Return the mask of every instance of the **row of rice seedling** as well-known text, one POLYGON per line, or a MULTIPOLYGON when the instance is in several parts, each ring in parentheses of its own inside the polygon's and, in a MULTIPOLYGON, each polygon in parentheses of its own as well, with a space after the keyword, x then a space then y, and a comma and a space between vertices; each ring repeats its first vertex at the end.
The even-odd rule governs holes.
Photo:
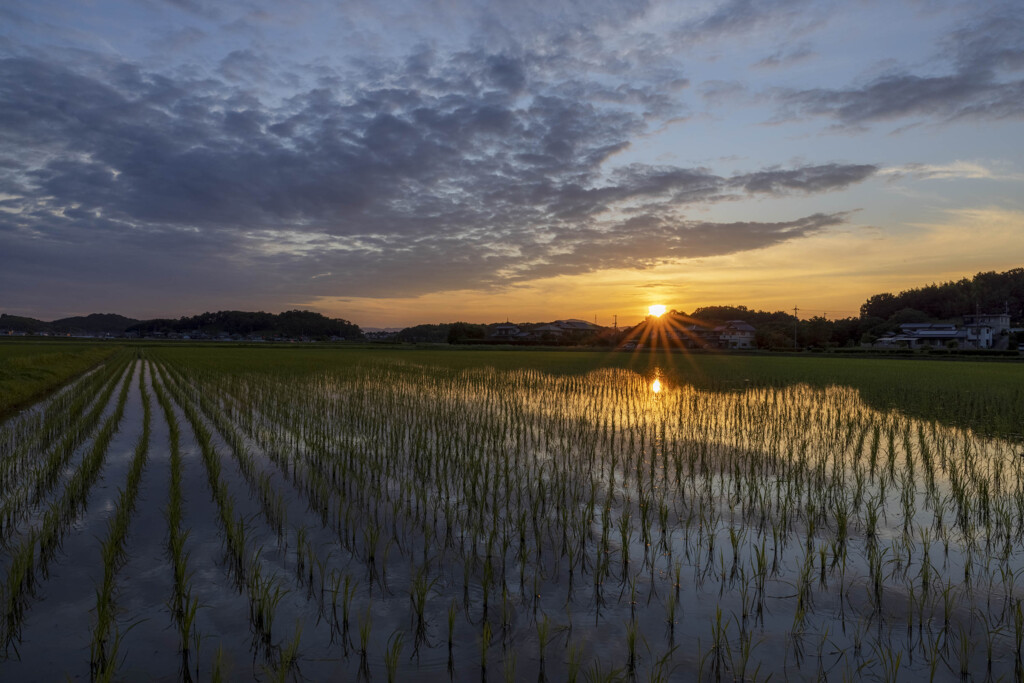
POLYGON ((192 575, 189 566, 189 553, 184 549, 190 531, 182 528, 183 509, 181 436, 180 429, 169 398, 159 382, 151 374, 153 388, 168 426, 168 442, 170 472, 166 510, 168 533, 167 543, 173 574, 173 592, 169 604, 173 619, 177 630, 181 660, 180 674, 183 680, 192 680, 190 663, 193 643, 198 640, 195 625, 199 604, 198 598, 193 597, 191 585, 192 575))
POLYGON ((60 497, 46 509, 38 526, 27 531, 10 551, 10 561, 2 591, 6 617, 0 639, 6 651, 19 640, 20 627, 32 595, 37 573, 43 573, 59 548, 62 535, 75 519, 87 499, 88 493, 99 475, 108 447, 121 422, 129 389, 135 368, 131 366, 123 380, 113 413, 105 420, 73 473, 67 481, 60 497))
POLYGON ((0 506, 0 541, 7 542, 20 524, 26 521, 34 509, 45 503, 46 497, 53 489, 70 461, 98 424, 113 392, 128 363, 128 357, 125 353, 118 361, 109 363, 106 369, 84 378, 68 391, 63 392, 42 411, 36 413, 42 417, 31 434, 21 431, 22 444, 8 453, 0 462, 0 479, 2 483, 2 502, 0 506))
MULTIPOLYGON (((11 471, 23 461, 25 451, 34 449, 38 451, 42 445, 59 437, 64 430, 66 419, 63 415, 83 393, 88 393, 86 387, 90 385, 90 378, 94 381, 99 368, 94 368, 47 399, 17 414, 0 425, 0 486, 17 473, 11 471)), ((109 369, 111 366, 109 362, 99 366, 109 369)), ((6 490, 5 485, 0 490, 6 490)))
MULTIPOLYGON (((260 470, 244 440, 231 421, 207 394, 198 391, 193 397, 202 413, 210 423, 214 430, 223 438, 242 474, 250 488, 250 493, 260 499, 261 508, 268 525, 276 531, 279 542, 283 540, 286 515, 282 494, 274 490, 267 472, 260 470)), ((182 379, 168 372, 168 376, 181 387, 182 379)))
MULTIPOLYGON (((332 569, 328 573, 325 561, 320 559, 313 547, 306 538, 306 527, 299 527, 292 536, 295 540, 296 574, 300 582, 306 584, 309 597, 315 597, 320 616, 328 621, 332 628, 332 635, 338 635, 347 653, 349 638, 348 632, 353 598, 357 587, 351 576, 332 569), (339 595, 341 600, 341 607, 339 611, 339 595)), ((360 629, 361 642, 369 635, 370 620, 364 619, 360 629)), ((229 436, 234 427, 222 419, 211 416, 229 436)), ((252 490, 258 495, 264 481, 268 481, 264 470, 259 476, 259 485, 254 485, 252 490)), ((418 593, 421 597, 418 603, 422 606, 425 601, 422 588, 418 593)), ((278 461, 278 465, 287 474, 288 468, 278 461)), ((386 576, 386 569, 383 565, 379 577, 386 576)), ((238 436, 230 436, 228 441, 237 441, 238 436)), ((365 648, 360 647, 361 657, 365 655, 365 648)), ((273 519, 268 517, 268 523, 273 526, 273 519)), ((299 480, 293 476, 293 484, 299 480)))
MULTIPOLYGON (((484 567, 484 574, 485 576, 487 572, 486 567, 489 565, 485 564, 484 567)), ((486 602, 484 602, 484 611, 486 607, 486 602)), ((370 558, 372 559, 373 556, 371 554, 370 558)), ((373 543, 372 545, 374 545, 373 543)), ((486 593, 485 594, 486 596, 486 593)))
POLYGON ((108 521, 107 536, 102 540, 100 548, 103 566, 102 582, 96 593, 95 621, 90 648, 90 664, 91 676, 94 680, 107 681, 112 680, 116 671, 122 633, 116 632, 115 605, 115 580, 118 571, 125 560, 127 549, 126 544, 131 517, 136 505, 139 488, 149 452, 151 425, 151 401, 145 385, 144 367, 140 370, 138 383, 143 409, 143 419, 142 432, 136 444, 124 488, 120 490, 115 509, 108 521))
MULTIPOLYGON (((291 484, 289 488, 302 494, 308 490, 302 468, 297 469, 297 461, 284 462, 276 451, 259 451, 260 446, 246 441, 229 415, 232 411, 230 399, 222 395, 217 401, 208 400, 202 392, 192 391, 203 414, 223 437, 237 464, 251 496, 257 500, 268 528, 274 531, 280 552, 291 546, 286 556, 293 558, 294 579, 315 610, 316 624, 325 623, 330 627, 330 643, 340 642, 344 655, 357 650, 351 644, 350 617, 359 581, 337 567, 330 567, 331 559, 343 561, 344 552, 340 554, 330 549, 326 558, 310 532, 313 528, 302 524, 299 520, 322 521, 321 528, 328 528, 330 519, 312 498, 306 514, 297 514, 293 523, 288 522, 285 512, 286 491, 282 491, 282 482, 291 484), (274 476, 271 470, 276 468, 280 476, 274 476), (253 454, 252 449, 258 450, 258 457, 253 454)), ((277 578, 270 582, 262 580, 260 566, 252 565, 255 576, 249 578, 250 583, 267 588, 272 603, 277 603, 289 591, 277 578)), ((286 673, 297 653, 299 633, 297 628, 294 639, 278 648, 280 654, 276 665, 278 673, 286 673)), ((264 610, 259 603, 252 603, 251 620, 256 624, 272 622, 276 617, 272 611, 264 610)), ((365 643, 372 629, 372 620, 365 614, 359 628, 361 645, 365 643)), ((376 576, 383 590, 387 590, 386 548, 383 562, 376 576)), ((358 650, 365 666, 366 649, 362 645, 358 650)), ((182 388, 186 390, 187 384, 181 377, 176 377, 182 388)), ((269 629, 265 646, 270 650, 269 629)))
POLYGON ((104 344, 70 342, 53 344, 35 341, 6 341, 0 345, 0 420, 9 417, 12 412, 41 399, 53 391, 108 359, 117 352, 118 347, 104 344))
MULTIPOLYGON (((484 567, 484 576, 486 577, 488 574, 488 569, 489 564, 485 562, 484 567)), ((368 554, 367 559, 372 563, 373 556, 372 552, 368 554)), ((414 590, 410 594, 414 597, 418 594, 422 594, 414 590)), ((421 604, 423 601, 417 601, 414 599, 412 604, 421 604)), ((485 611, 486 609, 486 597, 487 593, 485 591, 485 611)), ((370 541, 371 546, 375 545, 375 541, 370 541)), ((488 581, 485 577, 485 582, 488 581)))
MULTIPOLYGON (((201 416, 194 393, 185 386, 178 384, 164 367, 157 365, 160 381, 184 413, 199 446, 209 485, 218 509, 220 525, 224 535, 232 573, 239 590, 244 590, 249 600, 249 625, 254 635, 254 643, 277 675, 285 677, 295 664, 295 653, 298 647, 297 636, 292 643, 281 646, 275 639, 274 623, 278 604, 285 594, 284 582, 275 574, 267 574, 259 550, 251 547, 247 522, 236 510, 235 500, 221 474, 221 460, 213 444, 213 435, 201 416)), ((181 604, 188 621, 194 621, 196 603, 190 603, 186 593, 181 604)))
MULTIPOLYGON (((884 597, 894 592, 913 607, 913 627, 925 633, 940 605, 932 587, 963 571, 1003 605, 990 619, 994 632, 1007 626, 1014 602, 1007 587, 1021 545, 1021 471, 1009 444, 865 408, 849 390, 761 389, 722 395, 673 385, 655 396, 644 379, 624 372, 565 379, 530 373, 452 372, 417 368, 376 368, 326 376, 298 384, 264 374, 245 376, 188 375, 251 433, 270 432, 264 442, 283 452, 315 499, 330 502, 342 542, 361 556, 372 578, 383 533, 406 561, 431 559, 434 594, 479 594, 472 619, 490 623, 489 603, 496 592, 514 592, 528 608, 544 602, 557 582, 568 605, 579 577, 593 579, 593 606, 614 612, 640 601, 661 601, 672 614, 702 607, 674 596, 688 577, 698 594, 717 594, 726 615, 712 632, 715 668, 735 670, 722 653, 743 650, 746 663, 757 661, 754 614, 766 639, 774 639, 771 589, 796 586, 786 641, 795 659, 798 642, 833 626, 838 610, 887 629, 909 610, 890 607, 884 597), (941 563, 920 537, 942 541, 941 563), (975 558, 998 549, 983 565, 975 558)), ((969 630, 977 626, 968 608, 974 598, 962 597, 951 605, 951 619, 969 630)), ((626 646, 637 628, 628 620, 622 632, 626 646)), ((881 657, 865 658, 871 671, 882 672, 881 657)), ((931 647, 917 640, 916 652, 931 647)))

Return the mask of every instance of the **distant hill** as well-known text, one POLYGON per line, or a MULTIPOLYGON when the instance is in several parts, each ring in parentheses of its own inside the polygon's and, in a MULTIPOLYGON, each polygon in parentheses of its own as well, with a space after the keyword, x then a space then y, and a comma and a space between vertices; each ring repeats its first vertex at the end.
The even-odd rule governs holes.
POLYGON ((141 321, 115 314, 92 314, 85 316, 70 317, 48 322, 38 320, 31 318, 2 314, 0 318, 0 330, 11 330, 35 334, 45 333, 61 335, 69 334, 114 335, 122 334, 131 326, 141 321))
POLYGON ((33 334, 47 333, 51 332, 50 323, 31 318, 4 314, 0 314, 0 331, 5 331, 9 330, 33 334))
POLYGON ((346 320, 331 318, 309 311, 294 310, 276 314, 262 312, 222 311, 175 319, 156 319, 142 321, 115 314, 96 314, 65 318, 48 322, 20 316, 0 315, 0 331, 11 331, 33 334, 119 336, 127 333, 141 336, 198 333, 209 336, 230 335, 297 338, 302 337, 320 338, 341 337, 348 339, 361 339, 364 335, 358 326, 346 320))
POLYGON ((53 321, 50 325, 54 332, 62 333, 120 334, 133 325, 138 324, 139 320, 130 318, 116 314, 92 314, 85 316, 71 317, 53 321))
POLYGON ((157 319, 139 322, 129 327, 126 331, 144 336, 149 335, 183 334, 198 333, 211 336, 224 334, 245 336, 256 335, 266 337, 310 337, 314 338, 333 337, 342 337, 346 339, 361 339, 364 335, 358 326, 346 320, 332 318, 310 311, 293 310, 277 314, 263 312, 227 311, 209 312, 194 316, 175 319, 157 319))

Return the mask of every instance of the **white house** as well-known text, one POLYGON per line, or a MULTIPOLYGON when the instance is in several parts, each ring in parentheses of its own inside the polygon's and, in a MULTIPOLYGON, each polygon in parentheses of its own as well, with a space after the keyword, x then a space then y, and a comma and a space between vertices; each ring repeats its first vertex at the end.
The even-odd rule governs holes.
POLYGON ((966 339, 976 348, 984 349, 1005 348, 1010 328, 1010 317, 1008 313, 996 314, 978 314, 964 315, 964 326, 966 333, 966 339))
POLYGON ((740 349, 753 348, 755 344, 755 328, 744 321, 740 320, 730 320, 724 325, 716 327, 714 331, 718 334, 719 343, 722 348, 735 349, 740 349))
POLYGON ((913 349, 955 346, 964 349, 1007 349, 1010 327, 1010 315, 1005 314, 973 314, 964 316, 964 325, 960 327, 952 323, 906 323, 901 325, 898 333, 878 339, 874 346, 889 347, 904 347, 913 349))

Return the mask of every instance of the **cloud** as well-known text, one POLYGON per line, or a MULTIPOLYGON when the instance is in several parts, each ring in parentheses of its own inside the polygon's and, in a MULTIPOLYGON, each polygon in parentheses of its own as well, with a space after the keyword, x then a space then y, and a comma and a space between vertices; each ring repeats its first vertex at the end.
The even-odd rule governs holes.
POLYGON ((221 60, 218 71, 227 81, 247 81, 260 82, 266 80, 270 70, 269 57, 257 54, 251 48, 242 50, 234 50, 221 60))
POLYGON ((846 90, 812 89, 788 93, 781 98, 792 115, 816 115, 832 117, 844 123, 855 124, 897 119, 912 116, 930 117, 946 121, 966 118, 999 119, 1024 117, 1024 81, 1018 80, 1006 83, 995 82, 986 74, 959 73, 932 77, 901 73, 876 78, 864 86, 846 90))
POLYGON ((781 169, 777 168, 736 176, 730 180, 731 185, 743 187, 749 193, 783 194, 792 190, 808 193, 820 192, 845 188, 866 179, 878 171, 878 166, 865 164, 855 165, 826 164, 792 169, 781 169))
POLYGON ((939 180, 978 179, 1008 181, 1024 181, 1024 174, 993 169, 981 162, 955 161, 947 164, 933 164, 913 163, 884 168, 878 171, 879 175, 896 179, 909 177, 920 180, 939 180))
POLYGON ((679 34, 693 40, 710 40, 762 32, 773 32, 777 40, 798 35, 825 21, 833 9, 833 3, 825 1, 817 2, 810 0, 726 0, 711 5, 711 10, 684 23, 678 30, 679 34))
POLYGON ((775 69, 789 66, 806 61, 817 55, 816 51, 807 43, 803 43, 791 48, 780 48, 752 65, 754 68, 763 69, 775 69))
POLYGON ((476 49, 443 54, 426 47, 398 60, 372 60, 348 73, 329 71, 314 85, 273 97, 251 85, 266 79, 267 60, 252 51, 234 50, 221 60, 215 78, 202 71, 157 72, 113 57, 76 64, 22 56, 0 60, 0 182, 5 189, 0 215, 0 286, 6 292, 49 289, 56 292, 83 281, 98 292, 122 282, 150 282, 161 296, 231 292, 294 301, 296 297, 339 294, 392 296, 470 287, 493 289, 556 273, 583 273, 612 267, 646 268, 672 260, 757 249, 812 234, 843 222, 843 214, 817 214, 776 222, 720 223, 692 220, 690 208, 751 196, 836 191, 872 176, 876 166, 838 163, 764 169, 726 177, 706 168, 611 163, 647 126, 651 113, 672 110, 672 94, 644 80, 628 83, 580 75, 562 81, 538 52, 476 49))
POLYGON ((166 4, 184 12, 193 14, 210 19, 218 19, 222 16, 216 3, 207 2, 206 0, 162 0, 166 4))
POLYGON ((1024 19, 1016 2, 1002 2, 993 4, 947 37, 935 62, 951 62, 947 72, 920 74, 898 67, 863 83, 843 88, 815 88, 778 90, 776 96, 782 108, 781 119, 823 116, 851 125, 913 117, 926 118, 944 122, 966 119, 1024 119, 1024 80, 1019 76, 1024 67, 1024 19))
POLYGON ((561 275, 570 275, 624 267, 646 269, 681 260, 731 254, 759 249, 819 233, 825 229, 846 222, 845 214, 817 214, 793 221, 777 222, 742 222, 726 223, 671 220, 661 216, 644 214, 605 229, 567 230, 559 232, 553 246, 541 251, 534 260, 502 274, 521 279, 531 279, 561 275))

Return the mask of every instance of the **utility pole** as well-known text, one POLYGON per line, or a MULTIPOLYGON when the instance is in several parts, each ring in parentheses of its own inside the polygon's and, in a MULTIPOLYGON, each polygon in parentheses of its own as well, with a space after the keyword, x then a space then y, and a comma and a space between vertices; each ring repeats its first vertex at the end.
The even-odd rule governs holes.
POLYGON ((799 309, 796 305, 793 310, 794 310, 795 321, 794 326, 794 348, 798 350, 798 340, 797 338, 799 321, 798 314, 799 309))
POLYGON ((617 331, 617 314, 614 314, 613 319, 614 320, 613 325, 615 330, 617 331))

